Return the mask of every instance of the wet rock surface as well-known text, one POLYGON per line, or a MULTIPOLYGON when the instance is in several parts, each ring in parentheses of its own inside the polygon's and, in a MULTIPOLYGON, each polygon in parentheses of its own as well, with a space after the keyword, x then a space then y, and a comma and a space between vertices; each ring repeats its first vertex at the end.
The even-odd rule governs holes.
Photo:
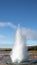
POLYGON ((0 65, 37 65, 37 63, 13 63, 15 64, 11 63, 8 63, 0 62, 0 65))
POLYGON ((21 63, 12 63, 11 59, 9 55, 3 55, 5 56, 0 56, 0 65, 37 65, 37 60, 31 60, 29 61, 28 59, 28 61, 24 63, 25 62, 21 63))
POLYGON ((8 65, 6 63, 0 62, 0 65, 8 65))
POLYGON ((37 65, 37 58, 36 60, 32 59, 34 60, 28 60, 28 61, 24 63, 25 62, 21 63, 12 63, 10 56, 8 52, 4 53, 2 53, 4 52, 0 53, 0 65, 37 65))

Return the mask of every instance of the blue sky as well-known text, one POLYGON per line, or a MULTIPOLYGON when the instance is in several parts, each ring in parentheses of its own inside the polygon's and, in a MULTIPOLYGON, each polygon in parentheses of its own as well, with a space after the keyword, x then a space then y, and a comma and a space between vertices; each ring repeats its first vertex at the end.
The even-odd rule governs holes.
MULTIPOLYGON (((6 24, 6 26, 5 26, 5 23, 10 23, 13 24, 13 26, 16 26, 19 24, 23 27, 27 29, 28 33, 30 33, 30 35, 34 33, 32 31, 35 31, 35 32, 37 31, 37 0, 0 0, 0 23, 1 23, 1 25, 0 25, 0 47, 12 47, 13 44, 14 43, 15 32, 17 31, 14 29, 14 27, 11 27, 11 26, 7 26, 7 24, 6 24), (2 24, 4 24, 4 26, 1 26, 2 24), (30 29, 30 31, 28 31, 30 29), (31 31, 31 32, 30 32, 31 31), (32 33, 31 32, 32 32, 32 33), (3 38, 4 37, 4 38, 3 38)), ((35 34, 32 36, 31 39, 27 41, 27 43, 28 45, 37 45, 37 34, 35 34), (32 40, 32 37, 34 37, 36 39, 32 40)), ((28 36, 28 35, 27 35, 28 36)))

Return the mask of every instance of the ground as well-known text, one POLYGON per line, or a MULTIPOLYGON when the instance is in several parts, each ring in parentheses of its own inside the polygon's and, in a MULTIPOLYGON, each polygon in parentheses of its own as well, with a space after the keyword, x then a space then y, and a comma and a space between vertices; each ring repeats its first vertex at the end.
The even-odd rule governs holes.
MULTIPOLYGON (((0 50, 0 65, 37 65, 37 63, 32 63, 28 62, 22 63, 17 64, 19 63, 13 63, 15 64, 11 63, 10 52, 12 51, 6 50, 7 51, 2 50, 4 51, 0 50)), ((28 51, 29 55, 29 59, 37 59, 37 51, 28 51)))

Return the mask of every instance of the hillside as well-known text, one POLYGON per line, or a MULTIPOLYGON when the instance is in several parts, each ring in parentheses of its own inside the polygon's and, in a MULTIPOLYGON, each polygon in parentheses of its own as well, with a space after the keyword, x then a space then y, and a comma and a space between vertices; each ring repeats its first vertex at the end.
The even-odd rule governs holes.
MULTIPOLYGON (((37 51, 37 46, 28 46, 28 51, 37 51)), ((11 51, 13 49, 9 48, 0 48, 0 51, 11 51)))

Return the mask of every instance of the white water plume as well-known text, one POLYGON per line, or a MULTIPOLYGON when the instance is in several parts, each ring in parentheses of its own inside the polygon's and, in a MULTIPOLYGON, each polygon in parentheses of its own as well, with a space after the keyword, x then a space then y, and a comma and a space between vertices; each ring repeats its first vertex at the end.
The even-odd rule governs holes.
POLYGON ((23 61, 27 60, 28 56, 26 43, 26 36, 23 36, 22 34, 22 30, 19 25, 16 32, 16 38, 15 36, 16 40, 15 38, 15 43, 11 53, 11 56, 12 62, 18 62, 19 63, 23 61))

